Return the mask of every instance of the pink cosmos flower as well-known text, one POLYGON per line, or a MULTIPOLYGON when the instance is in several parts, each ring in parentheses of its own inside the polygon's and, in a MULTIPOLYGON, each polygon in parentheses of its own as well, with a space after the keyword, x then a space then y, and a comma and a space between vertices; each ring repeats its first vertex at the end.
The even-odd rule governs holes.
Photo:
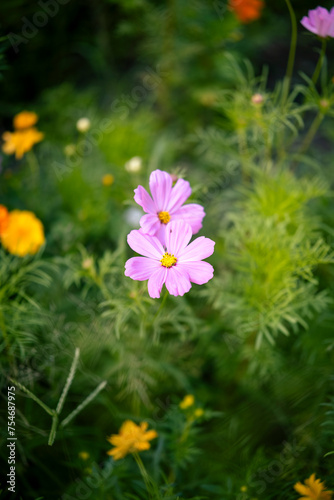
POLYGON ((202 284, 207 283, 213 276, 213 268, 209 263, 202 261, 213 253, 215 242, 208 238, 201 236, 188 245, 192 235, 191 225, 182 221, 172 221, 168 226, 166 233, 166 250, 157 237, 146 234, 141 230, 132 230, 128 236, 128 243, 131 248, 145 257, 132 257, 125 263, 125 275, 135 280, 143 281, 148 280, 148 291, 151 298, 159 298, 164 282, 169 293, 175 296, 182 296, 191 289, 191 283, 202 284))
POLYGON ((189 204, 182 206, 191 194, 191 188, 189 182, 182 179, 177 180, 176 184, 172 188, 172 176, 168 173, 160 170, 156 170, 151 173, 149 183, 152 198, 143 187, 139 185, 135 192, 134 200, 143 208, 146 213, 140 220, 140 225, 144 233, 157 236, 165 244, 165 235, 167 226, 170 221, 182 220, 190 224, 193 235, 202 228, 202 220, 205 214, 203 207, 197 204, 189 204))
POLYGON ((309 10, 308 15, 303 17, 300 23, 308 30, 322 38, 330 37, 334 37, 334 7, 329 11, 325 8, 319 6, 315 9, 309 10))

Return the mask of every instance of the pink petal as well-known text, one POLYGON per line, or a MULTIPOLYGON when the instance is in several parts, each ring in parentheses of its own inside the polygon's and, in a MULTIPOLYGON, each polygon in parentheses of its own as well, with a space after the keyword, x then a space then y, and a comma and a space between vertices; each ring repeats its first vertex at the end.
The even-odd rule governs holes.
POLYGON ((191 194, 191 188, 189 182, 182 179, 179 179, 176 183, 172 190, 167 209, 168 212, 174 211, 181 207, 186 200, 188 199, 191 194))
POLYGON ((159 241, 153 236, 143 234, 141 230, 132 230, 128 235, 127 240, 130 247, 136 252, 147 257, 157 260, 161 259, 163 254, 165 253, 163 247, 159 241))
POLYGON ((197 238, 178 254, 178 263, 189 262, 194 262, 199 261, 208 257, 213 254, 215 242, 208 238, 202 237, 197 238))
POLYGON ((191 282, 201 285, 208 282, 209 280, 213 278, 214 269, 210 263, 203 261, 198 262, 178 263, 176 267, 181 270, 187 272, 191 282))
POLYGON ((166 286, 167 289, 170 294, 176 296, 182 296, 190 290, 191 285, 187 271, 180 268, 180 270, 177 265, 171 267, 167 269, 166 286))
POLYGON ((165 248, 166 245, 166 232, 168 225, 169 224, 161 224, 160 222, 160 226, 155 236, 161 243, 165 248))
POLYGON ((140 225, 142 229, 145 234, 154 235, 160 228, 161 223, 159 219, 156 214, 146 214, 140 218, 140 225))
POLYGON ((302 18, 301 23, 305 28, 313 33, 317 34, 317 31, 314 25, 312 24, 311 23, 308 17, 307 18, 306 16, 302 18))
POLYGON ((135 194, 134 199, 136 202, 138 204, 143 208, 145 212, 152 213, 156 213, 157 211, 154 202, 151 197, 145 189, 140 185, 134 190, 135 194))
MULTIPOLYGON (((163 252, 162 256, 165 252, 165 249, 161 246, 161 242, 159 238, 156 236, 158 235, 160 230, 155 234, 157 235, 151 236, 153 235, 147 235, 151 244, 156 248, 159 253, 160 256, 161 254, 161 248, 163 248, 163 252)), ((142 234, 146 235, 141 227, 138 231, 142 234)))
POLYGON ((130 259, 125 263, 125 275, 135 280, 142 281, 149 279, 156 270, 161 267, 161 263, 155 260, 150 259, 145 257, 134 257, 130 259))
POLYGON ((327 18, 328 14, 327 10, 326 9, 322 9, 326 11, 326 13, 323 12, 319 14, 319 15, 316 20, 316 22, 317 34, 321 37, 325 38, 327 36, 328 20, 327 18))
POLYGON ((158 170, 156 170, 151 173, 149 182, 150 188, 157 212, 163 211, 167 211, 167 207, 170 199, 172 187, 172 179, 169 173, 158 170))
POLYGON ((151 276, 148 282, 148 291, 151 298, 159 298, 164 281, 165 282, 166 278, 167 270, 168 269, 161 265, 160 266, 151 276))
POLYGON ((193 234, 195 234, 201 229, 202 225, 202 221, 205 215, 204 209, 201 205, 195 204, 188 204, 181 207, 176 211, 171 213, 171 221, 176 220, 182 220, 190 224, 193 234))
POLYGON ((330 17, 331 21, 330 26, 328 30, 328 36, 334 37, 334 6, 330 11, 330 17))
POLYGON ((330 36, 333 31, 332 22, 332 9, 330 12, 325 8, 321 7, 317 7, 316 9, 309 10, 307 18, 305 15, 302 19, 301 23, 305 28, 323 38, 330 36))
POLYGON ((184 249, 188 244, 192 236, 192 230, 189 224, 180 220, 168 223, 166 227, 166 244, 167 252, 173 254, 177 257, 182 249, 184 249))

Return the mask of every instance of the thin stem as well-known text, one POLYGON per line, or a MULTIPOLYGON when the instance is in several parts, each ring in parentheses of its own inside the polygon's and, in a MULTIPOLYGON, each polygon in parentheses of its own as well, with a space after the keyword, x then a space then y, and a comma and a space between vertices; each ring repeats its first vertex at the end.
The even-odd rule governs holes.
POLYGON ((290 48, 287 67, 286 73, 283 84, 283 90, 282 103, 285 104, 289 92, 293 70, 296 50, 297 42, 297 23, 295 14, 292 6, 290 0, 285 0, 289 11, 291 22, 291 37, 290 48))
POLYGON ((52 418, 52 424, 49 436, 48 443, 49 446, 52 446, 54 442, 56 435, 57 428, 58 422, 58 414, 54 414, 52 418))
POLYGON ((63 407, 63 405, 69 389, 74 377, 78 362, 80 353, 80 349, 76 347, 73 360, 68 377, 65 384, 63 391, 59 400, 58 403, 56 410, 57 414, 59 415, 63 407))
POLYGON ((145 483, 146 488, 149 494, 153 493, 152 492, 154 493, 154 485, 152 482, 152 480, 148 474, 144 465, 138 453, 136 451, 133 455, 139 468, 141 474, 145 483), (152 491, 152 487, 153 485, 153 489, 152 491))
POLYGON ((167 290, 166 289, 165 294, 162 300, 162 301, 158 310, 153 318, 152 324, 154 322, 160 313, 164 306, 166 302, 167 298, 169 294, 167 290))
POLYGON ((317 65, 315 69, 314 73, 312 77, 312 81, 314 85, 315 85, 318 79, 323 63, 326 51, 327 41, 326 37, 325 39, 324 37, 322 40, 322 45, 320 54, 317 65))
POLYGON ((305 153, 309 147, 314 138, 315 135, 325 115, 321 112, 319 112, 314 119, 298 151, 299 154, 305 153))
POLYGON ((16 380, 9 377, 9 380, 12 382, 24 392, 27 394, 38 404, 50 415, 53 417, 54 417, 55 413, 55 411, 51 409, 46 405, 36 396, 28 389, 17 381, 16 380))
POLYGON ((83 410, 97 395, 106 385, 108 381, 104 381, 99 384, 99 385, 80 405, 63 420, 60 425, 61 427, 65 427, 69 422, 75 418, 77 414, 83 410))

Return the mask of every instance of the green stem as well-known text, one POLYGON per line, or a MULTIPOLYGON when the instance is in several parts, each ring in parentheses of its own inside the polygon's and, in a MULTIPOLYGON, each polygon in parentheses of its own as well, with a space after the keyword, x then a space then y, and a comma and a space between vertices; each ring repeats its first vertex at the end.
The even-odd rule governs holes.
POLYGON ((153 318, 152 324, 154 322, 160 313, 164 306, 166 302, 167 298, 169 294, 167 290, 166 289, 165 294, 162 300, 162 301, 158 310, 153 318))
POLYGON ((55 413, 55 411, 51 409, 46 405, 36 396, 28 389, 17 381, 14 379, 10 378, 8 379, 12 382, 24 392, 30 396, 31 398, 32 399, 44 409, 47 413, 53 417, 54 417, 55 413))
POLYGON ((322 38, 322 45, 319 59, 313 75, 312 78, 313 85, 314 83, 315 85, 317 81, 320 74, 321 69, 323 64, 323 61, 325 56, 327 43, 327 39, 326 38, 322 38))
POLYGON ((298 151, 298 154, 302 154, 306 152, 314 138, 315 135, 325 115, 321 112, 319 112, 314 119, 298 151))
POLYGON ((60 425, 61 427, 65 427, 70 421, 74 419, 79 412, 83 410, 83 408, 88 405, 106 385, 108 381, 102 381, 98 386, 80 405, 63 420, 60 425))
POLYGON ((290 48, 287 67, 286 73, 283 84, 283 88, 282 105, 286 102, 288 95, 290 87, 293 70, 296 50, 297 42, 297 23, 295 14, 292 6, 290 0, 285 0, 289 11, 291 22, 291 37, 290 48))
POLYGON ((56 410, 57 414, 59 415, 63 407, 64 402, 71 384, 73 380, 77 366, 79 360, 80 350, 79 348, 76 348, 73 360, 68 377, 65 384, 63 391, 59 400, 58 403, 56 410))
POLYGON ((148 493, 154 493, 154 485, 152 484, 152 480, 148 474, 144 465, 138 453, 136 451, 133 455, 139 468, 141 474, 145 483, 146 488, 148 493), (153 487, 153 492, 152 489, 152 485, 153 487))
POLYGON ((49 446, 52 446, 54 442, 56 435, 57 428, 58 422, 58 414, 54 414, 52 418, 52 424, 49 436, 48 443, 49 446))

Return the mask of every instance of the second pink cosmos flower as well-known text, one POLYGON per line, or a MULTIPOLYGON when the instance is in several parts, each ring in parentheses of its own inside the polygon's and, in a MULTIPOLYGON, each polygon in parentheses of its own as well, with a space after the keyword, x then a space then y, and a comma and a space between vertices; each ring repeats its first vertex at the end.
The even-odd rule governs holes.
POLYGON ((160 170, 155 170, 150 174, 149 185, 152 196, 140 185, 135 190, 134 200, 143 208, 146 213, 140 220, 140 226, 145 234, 154 235, 158 237, 163 244, 165 242, 166 232, 166 228, 171 221, 182 220, 186 222, 190 225, 192 233, 195 234, 202 228, 202 221, 205 214, 203 207, 197 204, 191 204, 183 205, 191 194, 191 188, 189 182, 179 179, 173 188, 171 174, 160 170))

